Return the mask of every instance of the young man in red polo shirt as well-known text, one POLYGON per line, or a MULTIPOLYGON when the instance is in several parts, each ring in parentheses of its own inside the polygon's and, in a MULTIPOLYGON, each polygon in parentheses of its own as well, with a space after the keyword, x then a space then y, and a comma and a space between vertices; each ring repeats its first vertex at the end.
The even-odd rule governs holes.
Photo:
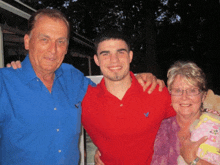
POLYGON ((122 33, 115 31, 110 31, 103 34, 95 40, 96 52, 97 53, 94 57, 95 62, 100 68, 104 77, 97 87, 89 87, 82 104, 82 123, 87 132, 101 153, 101 159, 105 165, 146 165, 150 164, 153 153, 153 146, 156 134, 163 119, 176 115, 174 111, 170 104, 171 104, 170 96, 166 87, 161 93, 156 89, 150 95, 146 92, 144 92, 141 86, 137 81, 134 75, 130 70, 130 64, 133 57, 133 53, 130 49, 130 45, 128 41, 122 33))

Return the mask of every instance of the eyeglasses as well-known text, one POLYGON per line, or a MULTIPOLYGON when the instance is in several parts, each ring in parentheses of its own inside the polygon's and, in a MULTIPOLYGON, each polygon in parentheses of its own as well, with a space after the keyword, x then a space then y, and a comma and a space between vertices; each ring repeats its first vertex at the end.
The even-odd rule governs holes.
POLYGON ((182 96, 184 91, 186 91, 186 94, 189 96, 193 96, 197 95, 201 93, 201 90, 198 88, 191 88, 184 90, 183 90, 179 88, 172 88, 170 92, 171 95, 176 96, 182 96))

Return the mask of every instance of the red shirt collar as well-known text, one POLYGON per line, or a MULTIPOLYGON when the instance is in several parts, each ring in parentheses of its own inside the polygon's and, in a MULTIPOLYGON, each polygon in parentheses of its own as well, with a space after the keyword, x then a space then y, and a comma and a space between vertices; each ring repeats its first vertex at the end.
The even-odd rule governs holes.
MULTIPOLYGON (((139 91, 143 91, 143 88, 142 87, 138 82, 134 74, 132 74, 134 73, 130 71, 130 75, 132 79, 132 82, 131 86, 127 91, 125 95, 128 93, 135 92, 136 94, 137 90, 139 93, 139 91)), ((105 81, 103 77, 100 83, 99 83, 97 87, 100 87, 101 88, 100 92, 102 93, 100 94, 109 95, 113 96, 107 89, 105 85, 105 81)))

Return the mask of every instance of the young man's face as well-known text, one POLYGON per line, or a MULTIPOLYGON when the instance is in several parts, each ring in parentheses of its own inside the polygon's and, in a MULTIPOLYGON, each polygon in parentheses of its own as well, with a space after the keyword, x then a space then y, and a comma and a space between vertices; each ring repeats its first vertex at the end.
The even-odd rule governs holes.
POLYGON ((53 19, 46 16, 41 16, 36 22, 32 31, 30 35, 25 35, 24 39, 25 43, 25 48, 29 51, 29 55, 31 63, 36 73, 42 73, 47 72, 52 73, 56 70, 58 69, 62 62, 66 53, 67 53, 68 43, 68 29, 64 21, 57 19, 53 19))
POLYGON ((124 79, 125 78, 130 76, 129 72, 130 68, 130 64, 132 60, 133 56, 133 52, 129 50, 128 46, 125 41, 118 39, 111 39, 100 42, 98 45, 97 51, 97 55, 94 56, 95 63, 100 67, 101 71, 102 72, 105 79, 106 80, 115 81, 119 81, 124 79))

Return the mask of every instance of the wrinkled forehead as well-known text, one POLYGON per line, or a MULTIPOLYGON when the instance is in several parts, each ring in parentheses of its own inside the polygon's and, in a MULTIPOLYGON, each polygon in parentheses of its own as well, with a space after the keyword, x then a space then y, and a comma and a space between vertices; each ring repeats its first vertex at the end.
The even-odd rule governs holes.
POLYGON ((62 26, 63 27, 59 29, 61 30, 59 31, 66 31, 67 37, 69 40, 69 29, 67 23, 62 19, 55 17, 50 17, 46 15, 40 15, 36 17, 36 21, 35 22, 32 30, 31 31, 31 32, 37 27, 41 26, 48 27, 47 29, 55 23, 58 24, 60 24, 60 26, 57 26, 57 28, 61 27, 62 24, 63 25, 67 26, 65 27, 67 28, 63 28, 65 26, 62 26))

